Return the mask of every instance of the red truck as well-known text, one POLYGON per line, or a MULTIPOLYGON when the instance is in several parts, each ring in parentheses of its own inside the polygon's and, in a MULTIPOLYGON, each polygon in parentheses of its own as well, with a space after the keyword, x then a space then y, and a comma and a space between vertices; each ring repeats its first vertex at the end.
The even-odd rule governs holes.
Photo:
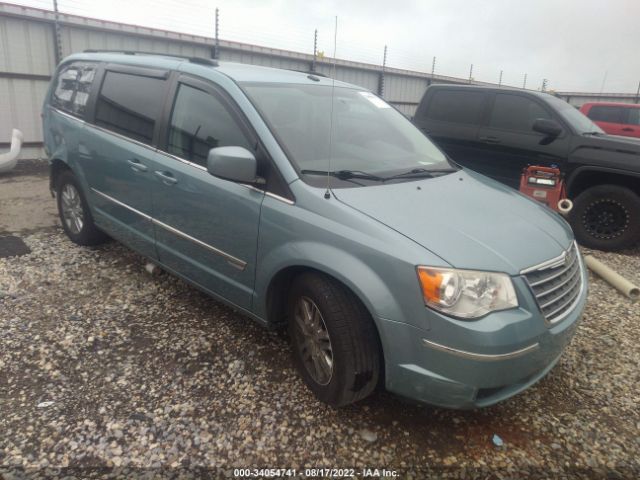
POLYGON ((640 138, 640 104, 616 103, 585 103, 579 110, 588 117, 604 131, 608 134, 640 138))

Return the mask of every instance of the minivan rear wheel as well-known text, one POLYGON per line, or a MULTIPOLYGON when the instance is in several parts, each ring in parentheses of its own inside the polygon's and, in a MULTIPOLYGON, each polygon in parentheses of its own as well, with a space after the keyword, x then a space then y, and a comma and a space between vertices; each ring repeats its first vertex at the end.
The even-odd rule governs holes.
POLYGON ((311 272, 302 274, 294 280, 290 293, 287 307, 289 334, 292 346, 294 362, 302 378, 318 399, 334 407, 350 404, 366 397, 374 390, 380 377, 381 355, 378 336, 371 318, 365 307, 350 291, 336 281, 322 274, 311 272))
POLYGON ((640 197, 627 188, 616 185, 599 185, 587 189, 581 193, 573 200, 574 206, 570 214, 570 221, 579 243, 587 247, 602 250, 618 250, 631 247, 640 240, 640 197))
POLYGON ((96 245, 102 243, 108 239, 107 235, 97 228, 94 223, 92 216, 84 195, 78 181, 71 171, 64 171, 58 178, 56 184, 56 197, 58 210, 63 229, 69 238, 76 244, 86 246, 96 245))

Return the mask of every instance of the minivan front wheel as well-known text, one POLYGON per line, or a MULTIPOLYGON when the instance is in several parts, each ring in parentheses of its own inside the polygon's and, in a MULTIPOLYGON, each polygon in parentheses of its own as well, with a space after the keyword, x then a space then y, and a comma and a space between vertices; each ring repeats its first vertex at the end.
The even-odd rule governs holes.
POLYGON ((287 310, 290 336, 295 364, 303 380, 320 400, 334 407, 342 406, 359 400, 369 395, 377 385, 381 367, 381 354, 376 330, 369 313, 359 300, 346 288, 331 278, 318 273, 305 273, 295 279, 290 292, 287 310))
POLYGON ((87 246, 100 244, 108 238, 104 233, 95 226, 92 216, 85 198, 80 186, 77 180, 71 171, 64 171, 58 178, 56 184, 56 198, 60 220, 63 228, 68 237, 76 244, 87 246))
POLYGON ((627 188, 616 185, 598 185, 585 190, 573 200, 574 206, 570 214, 571 224, 577 239, 583 245, 590 248, 613 251, 631 247, 640 240, 640 197, 627 188))

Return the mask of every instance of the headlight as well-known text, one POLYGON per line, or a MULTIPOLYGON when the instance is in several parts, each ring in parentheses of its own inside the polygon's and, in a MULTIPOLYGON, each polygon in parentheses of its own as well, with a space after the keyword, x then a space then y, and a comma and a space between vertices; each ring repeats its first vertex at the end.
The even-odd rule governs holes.
POLYGON ((511 279, 507 274, 501 273, 429 267, 419 266, 417 271, 426 305, 451 316, 465 318, 476 318, 493 311, 509 309, 518 306, 517 298, 511 279))

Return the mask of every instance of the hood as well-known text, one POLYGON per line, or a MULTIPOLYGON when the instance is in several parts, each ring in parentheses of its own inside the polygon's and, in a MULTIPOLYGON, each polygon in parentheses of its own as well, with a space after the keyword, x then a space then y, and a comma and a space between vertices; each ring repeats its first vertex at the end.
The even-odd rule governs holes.
POLYGON ((567 223, 551 210, 516 191, 474 172, 461 170, 454 173, 434 178, 368 187, 336 189, 332 191, 339 201, 384 224, 416 242, 456 268, 499 271, 515 275, 523 269, 543 262, 559 255, 568 248, 573 240, 573 235, 567 223))
POLYGON ((612 135, 603 135, 580 136, 580 143, 581 146, 620 152, 640 156, 640 139, 636 138, 612 135))

